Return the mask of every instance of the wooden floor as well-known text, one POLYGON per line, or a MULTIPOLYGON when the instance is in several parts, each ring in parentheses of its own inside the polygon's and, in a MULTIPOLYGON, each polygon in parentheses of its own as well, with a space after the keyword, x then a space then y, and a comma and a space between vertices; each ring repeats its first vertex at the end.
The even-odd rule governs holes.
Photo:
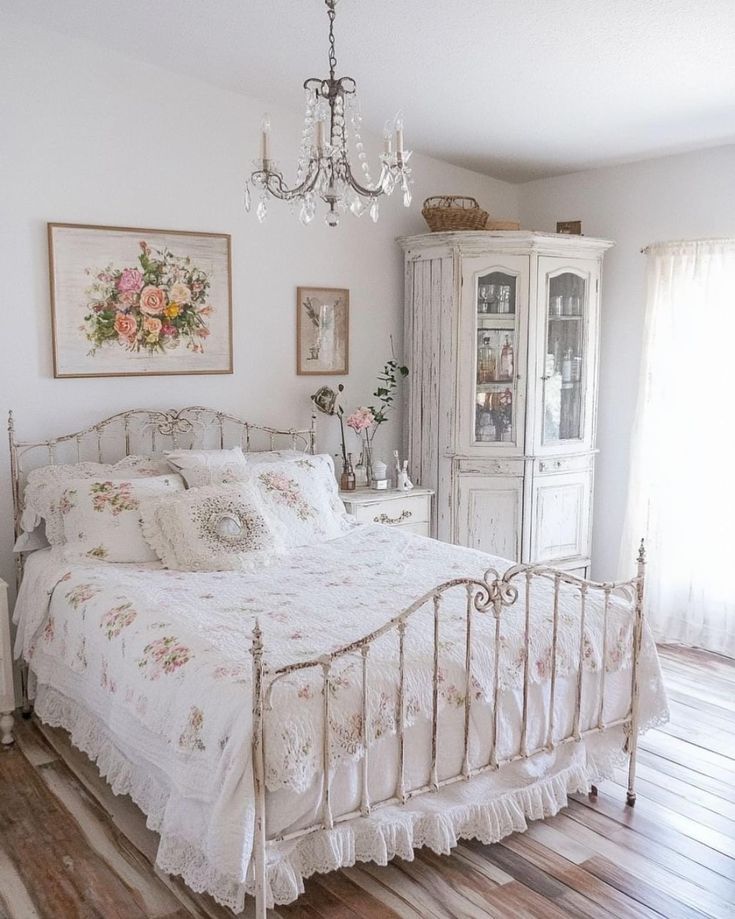
MULTIPOLYGON (((643 737, 639 761, 638 801, 634 811, 624 806, 624 775, 602 786, 596 804, 578 795, 562 813, 492 847, 466 841, 446 858, 421 850, 413 862, 395 861, 386 867, 365 865, 309 880, 306 893, 294 906, 280 907, 270 915, 287 919, 401 917, 441 919, 448 917, 668 917, 735 917, 735 662, 702 652, 663 647, 662 652, 672 713, 672 723, 643 737)), ((152 866, 157 837, 145 828, 143 817, 127 798, 114 798, 89 762, 69 745, 64 732, 42 730, 33 722, 22 722, 15 749, 0 755, 0 916, 18 919, 85 917, 232 917, 209 898, 192 894, 179 882, 158 873, 152 866), (72 757, 81 779, 74 778, 66 764, 72 757)))

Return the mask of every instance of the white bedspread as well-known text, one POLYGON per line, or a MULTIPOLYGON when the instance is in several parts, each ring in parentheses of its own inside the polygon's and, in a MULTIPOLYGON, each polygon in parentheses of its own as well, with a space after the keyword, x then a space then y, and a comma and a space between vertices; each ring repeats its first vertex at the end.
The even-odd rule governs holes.
MULTIPOLYGON (((343 537, 292 553, 283 562, 257 573, 172 573, 157 565, 67 564, 51 550, 31 555, 16 608, 17 648, 29 660, 38 680, 36 708, 42 719, 71 731, 74 742, 94 759, 117 793, 130 792, 161 836, 158 864, 234 908, 241 908, 252 843, 250 637, 256 615, 260 620, 269 667, 310 659, 376 629, 436 583, 456 577, 479 576, 491 565, 503 571, 508 562, 380 526, 359 526, 343 537)), ((303 876, 362 857, 383 861, 425 843, 446 852, 460 834, 492 840, 562 806, 567 792, 605 771, 621 747, 620 731, 607 734, 415 801, 298 841, 271 847, 268 876, 276 902, 286 902, 299 892, 303 876)), ((322 673, 314 668, 281 680, 274 689, 266 739, 269 833, 285 832, 318 819, 322 790, 321 763, 322 673)), ((440 718, 440 778, 460 771, 463 738, 465 593, 460 589, 446 595, 441 621, 440 718)), ((360 799, 360 658, 355 656, 339 661, 332 676, 332 753, 335 765, 332 804, 335 816, 356 809, 360 799)), ((384 639, 371 651, 368 717, 372 799, 390 797, 396 777, 396 636, 384 639)), ((407 776, 411 786, 425 783, 429 768, 433 616, 430 608, 413 618, 407 633, 407 776)), ((532 590, 529 748, 543 745, 548 727, 551 650, 551 586, 545 583, 532 590)), ((515 754, 519 745, 524 623, 521 602, 503 611, 499 757, 515 754)), ((491 614, 478 614, 475 621, 471 760, 475 766, 489 759, 494 662, 491 614)), ((579 598, 563 593, 557 658, 556 737, 569 734, 579 659, 579 598)), ((611 602, 606 645, 606 720, 625 716, 630 698, 630 618, 611 602)), ((583 729, 597 722, 602 644, 601 604, 588 601, 583 649, 583 729)), ((667 717, 654 645, 646 631, 643 654, 641 719, 644 727, 667 717)))

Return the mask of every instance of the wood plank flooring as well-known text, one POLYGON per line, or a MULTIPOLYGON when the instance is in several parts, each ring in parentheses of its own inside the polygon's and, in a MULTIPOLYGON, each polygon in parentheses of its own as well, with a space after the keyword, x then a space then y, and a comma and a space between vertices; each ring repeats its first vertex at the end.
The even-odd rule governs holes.
MULTIPOLYGON (((367 864, 311 879, 301 900, 272 912, 273 919, 480 919, 484 917, 668 917, 735 917, 735 662, 704 652, 665 647, 661 649, 672 714, 671 723, 643 737, 639 759, 638 801, 634 811, 624 806, 624 773, 601 786, 596 803, 577 795, 562 813, 492 847, 467 840, 447 858, 422 849, 412 863, 396 860, 386 867, 367 864)), ((182 919, 189 916, 217 919, 233 916, 208 897, 197 895, 152 867, 158 838, 146 828, 143 816, 127 798, 115 798, 86 758, 71 747, 64 732, 41 727, 33 721, 19 723, 17 747, 0 755, 0 918, 8 919, 71 919, 75 917, 182 919)))

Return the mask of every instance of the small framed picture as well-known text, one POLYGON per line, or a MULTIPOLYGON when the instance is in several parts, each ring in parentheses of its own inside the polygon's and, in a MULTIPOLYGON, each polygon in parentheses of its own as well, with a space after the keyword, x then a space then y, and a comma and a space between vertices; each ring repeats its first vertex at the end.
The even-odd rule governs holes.
POLYGON ((229 235, 168 230, 49 223, 48 234, 54 376, 58 378, 156 375, 167 374, 232 374, 231 248, 229 235))
POLYGON ((343 375, 348 373, 349 363, 349 289, 312 287, 297 287, 297 375, 343 375))
POLYGON ((561 234, 572 235, 582 235, 582 227, 581 220, 571 220, 569 221, 558 221, 556 225, 556 232, 561 234))

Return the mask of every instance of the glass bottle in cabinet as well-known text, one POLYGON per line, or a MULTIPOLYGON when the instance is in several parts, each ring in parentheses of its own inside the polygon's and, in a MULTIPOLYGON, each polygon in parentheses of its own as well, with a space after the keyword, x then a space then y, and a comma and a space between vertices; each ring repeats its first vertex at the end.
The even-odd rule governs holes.
POLYGON ((584 378, 583 367, 586 356, 587 294, 587 280, 576 273, 569 271, 557 274, 549 278, 547 288, 546 327, 546 355, 543 398, 544 426, 544 443, 550 443, 583 439, 583 400, 584 378))
POLYGON ((497 269, 477 277, 475 294, 476 312, 476 385, 474 438, 476 442, 511 442, 514 436, 515 360, 514 348, 517 316, 517 277, 497 269))

